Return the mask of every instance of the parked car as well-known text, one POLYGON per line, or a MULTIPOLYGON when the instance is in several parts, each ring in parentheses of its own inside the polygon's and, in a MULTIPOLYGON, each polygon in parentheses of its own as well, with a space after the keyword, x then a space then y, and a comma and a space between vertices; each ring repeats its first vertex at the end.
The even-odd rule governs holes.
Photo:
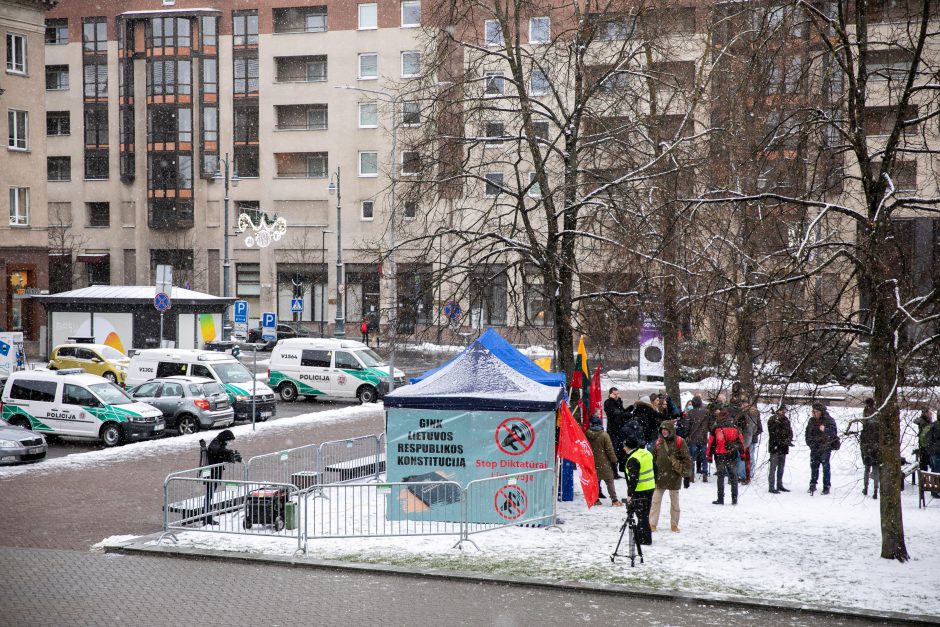
MULTIPOLYGON (((319 335, 319 323, 301 322, 282 322, 277 325, 277 341, 267 341, 261 350, 267 351, 272 350, 278 341, 285 339, 315 337, 319 335)), ((262 343, 262 329, 260 326, 249 330, 248 337, 248 343, 262 343)))
POLYGON ((231 426, 235 420, 234 410, 230 404, 228 395, 219 383, 210 378, 187 376, 172 376, 148 381, 135 388, 132 395, 135 399, 153 406, 161 410, 167 427, 178 430, 180 434, 194 433, 201 429, 208 429, 231 426))
POLYGON ((70 368, 80 368, 90 374, 101 376, 118 385, 123 385, 130 360, 126 355, 108 345, 100 344, 69 343, 54 347, 52 351, 48 368, 52 370, 60 370, 70 368))
POLYGON ((11 425, 4 420, 0 418, 0 463, 34 462, 45 458, 47 453, 47 444, 44 437, 27 429, 11 425))

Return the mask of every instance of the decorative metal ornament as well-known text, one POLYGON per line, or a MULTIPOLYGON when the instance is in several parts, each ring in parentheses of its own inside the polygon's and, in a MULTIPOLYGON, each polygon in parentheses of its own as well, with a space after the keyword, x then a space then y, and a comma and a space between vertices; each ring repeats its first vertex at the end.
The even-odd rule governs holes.
POLYGON ((248 232, 244 241, 246 246, 249 247, 256 245, 262 249, 270 245, 272 241, 279 241, 286 232, 287 228, 286 220, 282 217, 277 217, 270 225, 263 214, 259 217, 259 221, 256 225, 249 214, 243 213, 238 216, 237 230, 240 233, 248 232))

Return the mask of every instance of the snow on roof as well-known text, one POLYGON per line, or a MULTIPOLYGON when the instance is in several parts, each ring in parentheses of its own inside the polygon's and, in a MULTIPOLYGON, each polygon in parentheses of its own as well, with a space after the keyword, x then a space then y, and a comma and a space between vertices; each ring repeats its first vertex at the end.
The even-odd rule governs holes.
MULTIPOLYGON (((88 287, 59 293, 33 297, 41 300, 53 298, 57 299, 102 300, 152 301, 155 295, 155 287, 151 285, 141 286, 126 286, 96 285, 88 287)), ((218 300, 224 298, 179 287, 173 287, 172 299, 187 300, 218 300)))

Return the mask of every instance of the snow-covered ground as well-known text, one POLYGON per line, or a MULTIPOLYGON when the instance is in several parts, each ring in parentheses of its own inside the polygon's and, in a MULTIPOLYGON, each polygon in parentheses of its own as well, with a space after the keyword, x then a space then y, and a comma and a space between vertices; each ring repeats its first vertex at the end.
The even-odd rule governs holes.
MULTIPOLYGON (((74 470, 94 466, 101 466, 131 458, 149 457, 164 454, 168 451, 187 450, 198 450, 198 441, 202 439, 211 440, 219 431, 211 431, 132 443, 113 448, 73 454, 57 458, 46 459, 38 463, 13 466, 0 466, 0 481, 25 474, 38 474, 68 470, 74 470)), ((382 404, 356 405, 280 419, 269 422, 257 423, 254 432, 250 423, 229 427, 239 441, 249 440, 256 435, 267 434, 314 422, 323 423, 336 422, 368 416, 381 416, 384 410, 382 404)))
MULTIPOLYGON (((797 444, 786 461, 785 485, 794 491, 787 494, 769 495, 766 480, 766 438, 761 444, 754 481, 741 489, 739 506, 713 506, 716 493, 715 478, 682 491, 681 533, 670 533, 666 503, 652 547, 645 547, 646 563, 631 569, 625 560, 609 561, 625 512, 606 505, 587 510, 579 493, 574 502, 559 504, 558 515, 564 519, 563 531, 510 527, 472 536, 482 552, 453 550, 454 536, 393 538, 311 539, 307 547, 310 558, 358 561, 558 579, 616 583, 661 589, 760 597, 806 603, 940 615, 940 599, 918 582, 935 580, 940 564, 940 543, 936 542, 940 515, 940 502, 918 511, 916 491, 909 486, 902 496, 906 542, 912 558, 907 564, 881 559, 878 502, 861 494, 861 467, 856 439, 849 437, 832 457, 833 493, 827 496, 806 494, 809 476, 808 451, 803 443, 803 432, 809 412, 807 407, 795 407, 791 414, 797 444)), ((232 551, 290 555, 296 548, 295 540, 184 532, 178 535, 181 546, 232 551)), ((837 409, 832 412, 844 432, 845 423, 861 413, 855 409, 837 409)), ((626 492, 622 480, 617 489, 626 492)))

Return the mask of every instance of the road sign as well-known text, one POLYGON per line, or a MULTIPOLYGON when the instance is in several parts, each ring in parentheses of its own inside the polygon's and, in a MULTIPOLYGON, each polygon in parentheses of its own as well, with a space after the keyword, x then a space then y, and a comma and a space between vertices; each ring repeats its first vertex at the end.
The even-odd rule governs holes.
POLYGON ((154 306, 156 310, 162 313, 170 309, 171 307, 171 302, 170 298, 167 294, 163 292, 158 292, 154 298, 154 306))
POLYGON ((277 337, 276 326, 277 328, 277 315, 273 312, 264 312, 262 315, 262 339, 266 341, 276 341, 277 337))
POLYGON ((173 266, 160 264, 156 268, 155 293, 164 293, 168 295, 172 295, 173 281, 172 277, 173 273, 173 266))
POLYGON ((303 298, 293 298, 291 301, 291 313, 303 313, 303 298))
POLYGON ((243 323, 247 324, 249 312, 249 303, 244 300, 238 300, 234 302, 234 323, 243 323))
POLYGON ((462 314, 462 310, 458 302, 451 301, 451 302, 446 303, 443 309, 444 316, 453 321, 458 320, 462 314))

